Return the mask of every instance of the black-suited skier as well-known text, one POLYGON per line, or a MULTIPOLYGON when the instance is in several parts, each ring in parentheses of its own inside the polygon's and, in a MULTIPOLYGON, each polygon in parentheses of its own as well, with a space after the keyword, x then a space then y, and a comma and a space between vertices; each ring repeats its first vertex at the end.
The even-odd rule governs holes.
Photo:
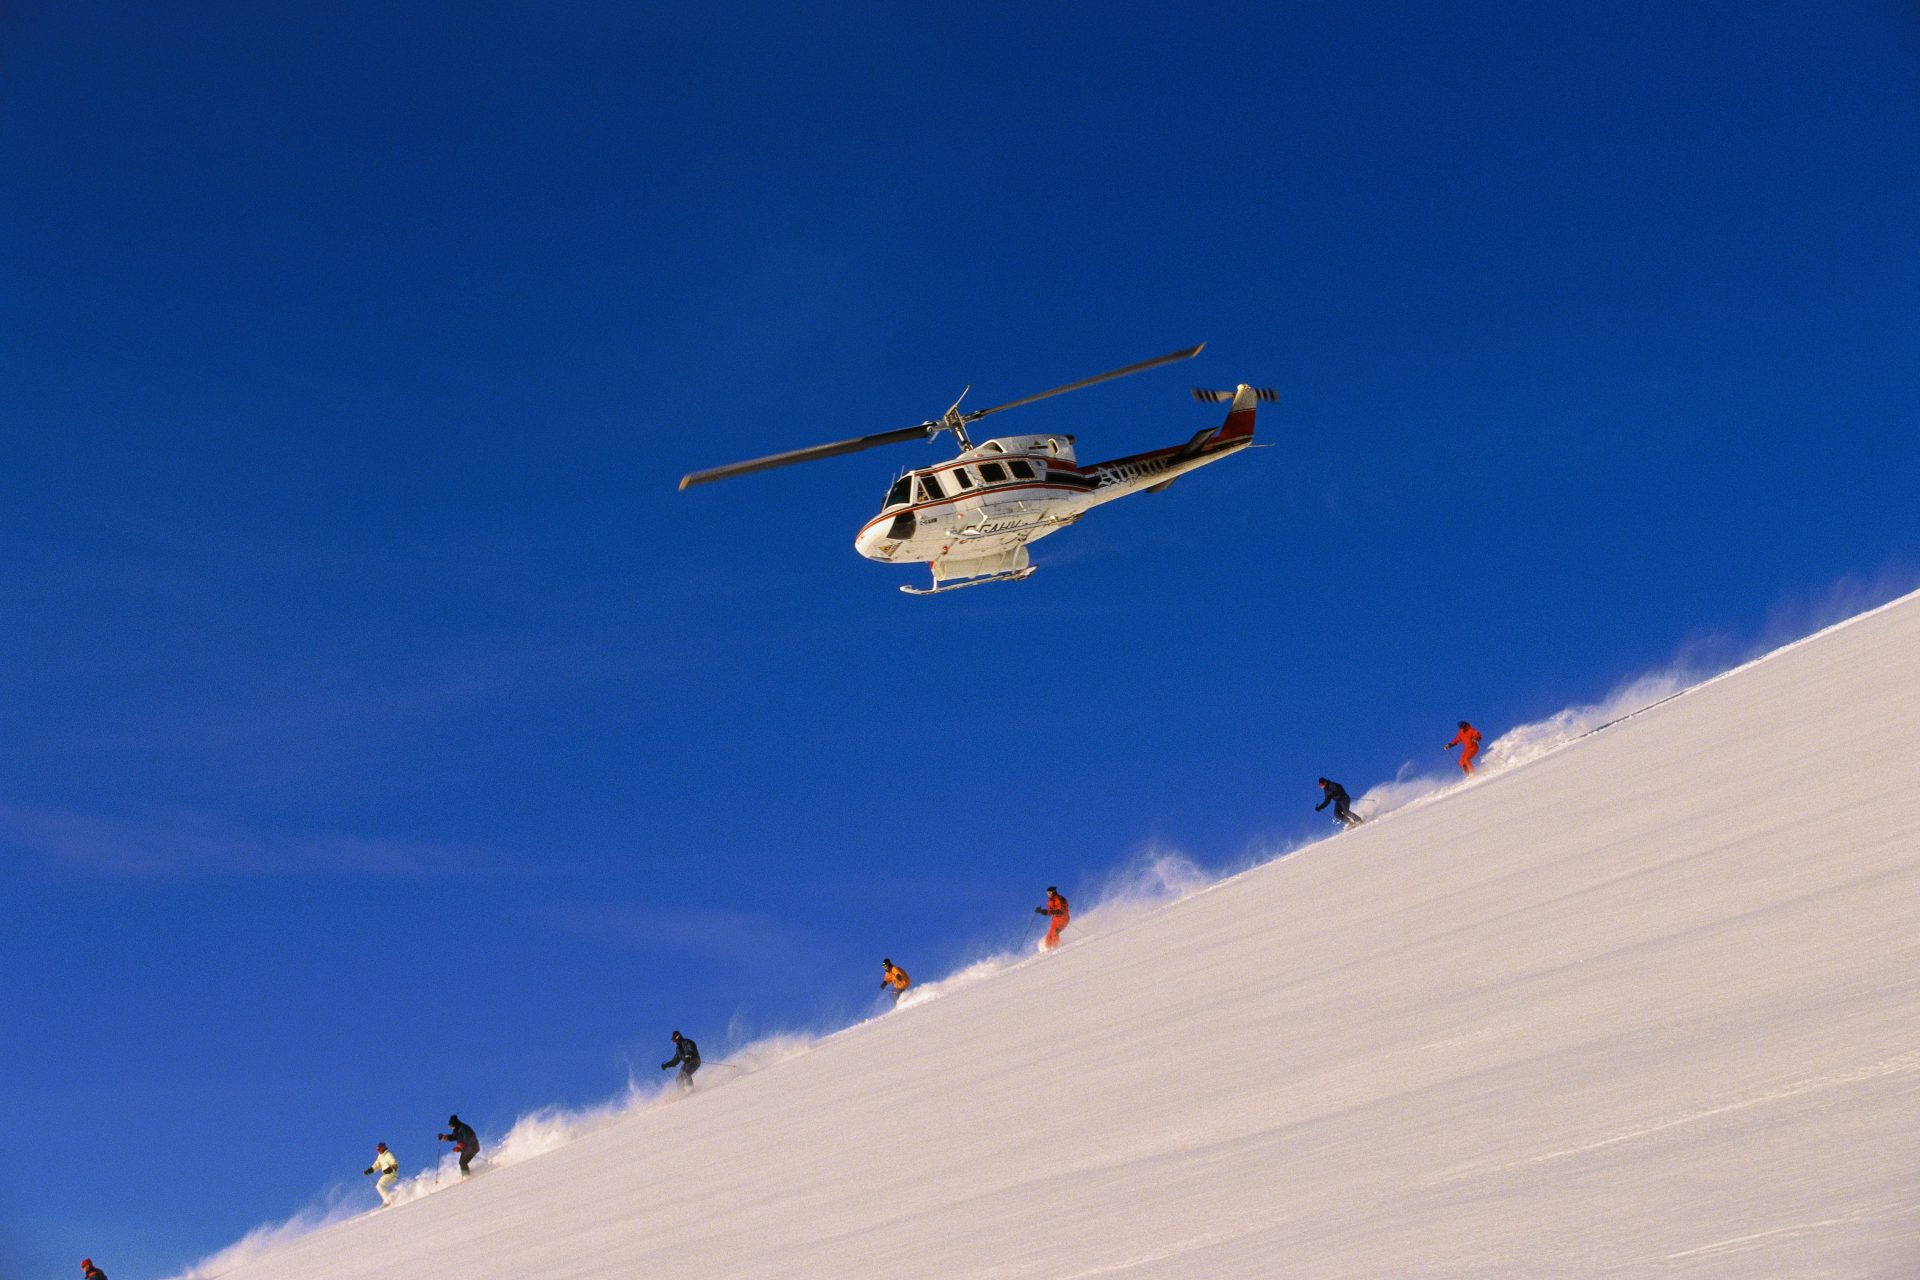
POLYGON ((1333 805, 1335 818, 1348 828, 1360 825, 1363 820, 1350 810, 1351 799, 1345 788, 1337 782, 1321 777, 1317 783, 1324 793, 1323 799, 1315 808, 1316 812, 1325 810, 1329 804, 1333 805))
POLYGON ((661 1065, 661 1070, 669 1070, 676 1066, 681 1067, 676 1082, 683 1088, 692 1088, 694 1081, 694 1074, 701 1065, 699 1050, 695 1041, 676 1030, 672 1032, 672 1039, 676 1046, 676 1052, 673 1058, 661 1065))
POLYGON ((480 1151, 479 1139, 472 1127, 462 1122, 456 1113, 451 1115, 448 1121, 451 1132, 438 1135, 439 1140, 454 1143, 459 1156, 459 1169, 463 1177, 471 1175, 470 1164, 480 1151))

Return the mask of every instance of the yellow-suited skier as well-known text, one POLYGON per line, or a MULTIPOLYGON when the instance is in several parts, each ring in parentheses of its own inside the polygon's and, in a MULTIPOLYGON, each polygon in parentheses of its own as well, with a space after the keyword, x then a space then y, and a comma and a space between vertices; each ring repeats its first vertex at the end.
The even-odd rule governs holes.
POLYGON ((383 1141, 376 1144, 376 1155, 371 1165, 363 1172, 363 1176, 380 1174, 375 1185, 383 1205, 390 1205, 392 1201, 392 1189, 398 1178, 399 1167, 397 1159, 383 1141))

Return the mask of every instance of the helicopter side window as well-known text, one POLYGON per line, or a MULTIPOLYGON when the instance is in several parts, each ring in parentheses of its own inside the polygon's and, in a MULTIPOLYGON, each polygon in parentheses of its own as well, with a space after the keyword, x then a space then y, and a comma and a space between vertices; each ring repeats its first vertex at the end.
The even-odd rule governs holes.
POLYGON ((1024 480, 1032 480, 1036 477, 1033 469, 1029 463, 1019 460, 1010 460, 1007 464, 1008 468, 1016 478, 1024 480))
POLYGON ((974 483, 971 477, 965 468, 954 468, 950 474, 956 483, 959 490, 966 490, 972 488, 974 483))
POLYGON ((936 478, 931 475, 921 477, 920 481, 926 500, 940 500, 945 496, 941 486, 936 478))
POLYGON ((994 484, 1005 482, 1007 478, 1005 471, 999 463, 984 463, 979 466, 983 483, 994 484))
POLYGON ((911 477, 903 477, 896 481, 890 490, 882 508, 904 504, 910 501, 910 495, 911 477))

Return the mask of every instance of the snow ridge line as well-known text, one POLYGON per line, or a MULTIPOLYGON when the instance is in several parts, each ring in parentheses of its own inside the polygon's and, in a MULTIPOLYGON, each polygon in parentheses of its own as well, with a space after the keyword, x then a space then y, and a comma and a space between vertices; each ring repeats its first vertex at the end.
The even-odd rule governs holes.
POLYGON ((1830 624, 1796 640, 1790 641, 1713 675, 1702 678, 1687 686, 1644 706, 1589 729, 1570 741, 1578 741, 1641 715, 1658 707, 1737 674, 1829 634, 1863 621, 1919 596, 1920 589, 1897 597, 1880 605, 1830 624))
MULTIPOLYGON (((1479 759, 1479 770, 1469 778, 1410 773, 1411 761, 1393 779, 1372 785, 1353 802, 1369 825, 1402 811, 1424 807, 1456 793, 1553 756, 1568 747, 1824 637, 1920 597, 1920 590, 1915 590, 1767 650, 1716 673, 1704 675, 1681 662, 1663 670, 1649 672, 1626 679, 1598 703, 1569 707, 1544 718, 1515 726, 1487 744, 1479 759), (1648 685, 1665 685, 1674 682, 1681 685, 1587 727, 1577 727, 1578 719, 1604 710, 1648 685), (1549 730, 1566 721, 1566 733, 1556 740, 1549 730)), ((1332 836, 1308 842, 1317 845, 1332 836)))

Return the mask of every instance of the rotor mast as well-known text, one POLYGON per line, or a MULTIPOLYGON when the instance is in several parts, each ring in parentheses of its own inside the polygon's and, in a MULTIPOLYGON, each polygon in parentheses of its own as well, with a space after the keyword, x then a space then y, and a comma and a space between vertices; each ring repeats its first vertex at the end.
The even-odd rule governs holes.
POLYGON ((937 427, 928 431, 930 439, 941 431, 951 431, 963 452, 971 449, 973 445, 966 427, 967 419, 959 413, 959 406, 971 389, 970 383, 942 416, 937 427))

